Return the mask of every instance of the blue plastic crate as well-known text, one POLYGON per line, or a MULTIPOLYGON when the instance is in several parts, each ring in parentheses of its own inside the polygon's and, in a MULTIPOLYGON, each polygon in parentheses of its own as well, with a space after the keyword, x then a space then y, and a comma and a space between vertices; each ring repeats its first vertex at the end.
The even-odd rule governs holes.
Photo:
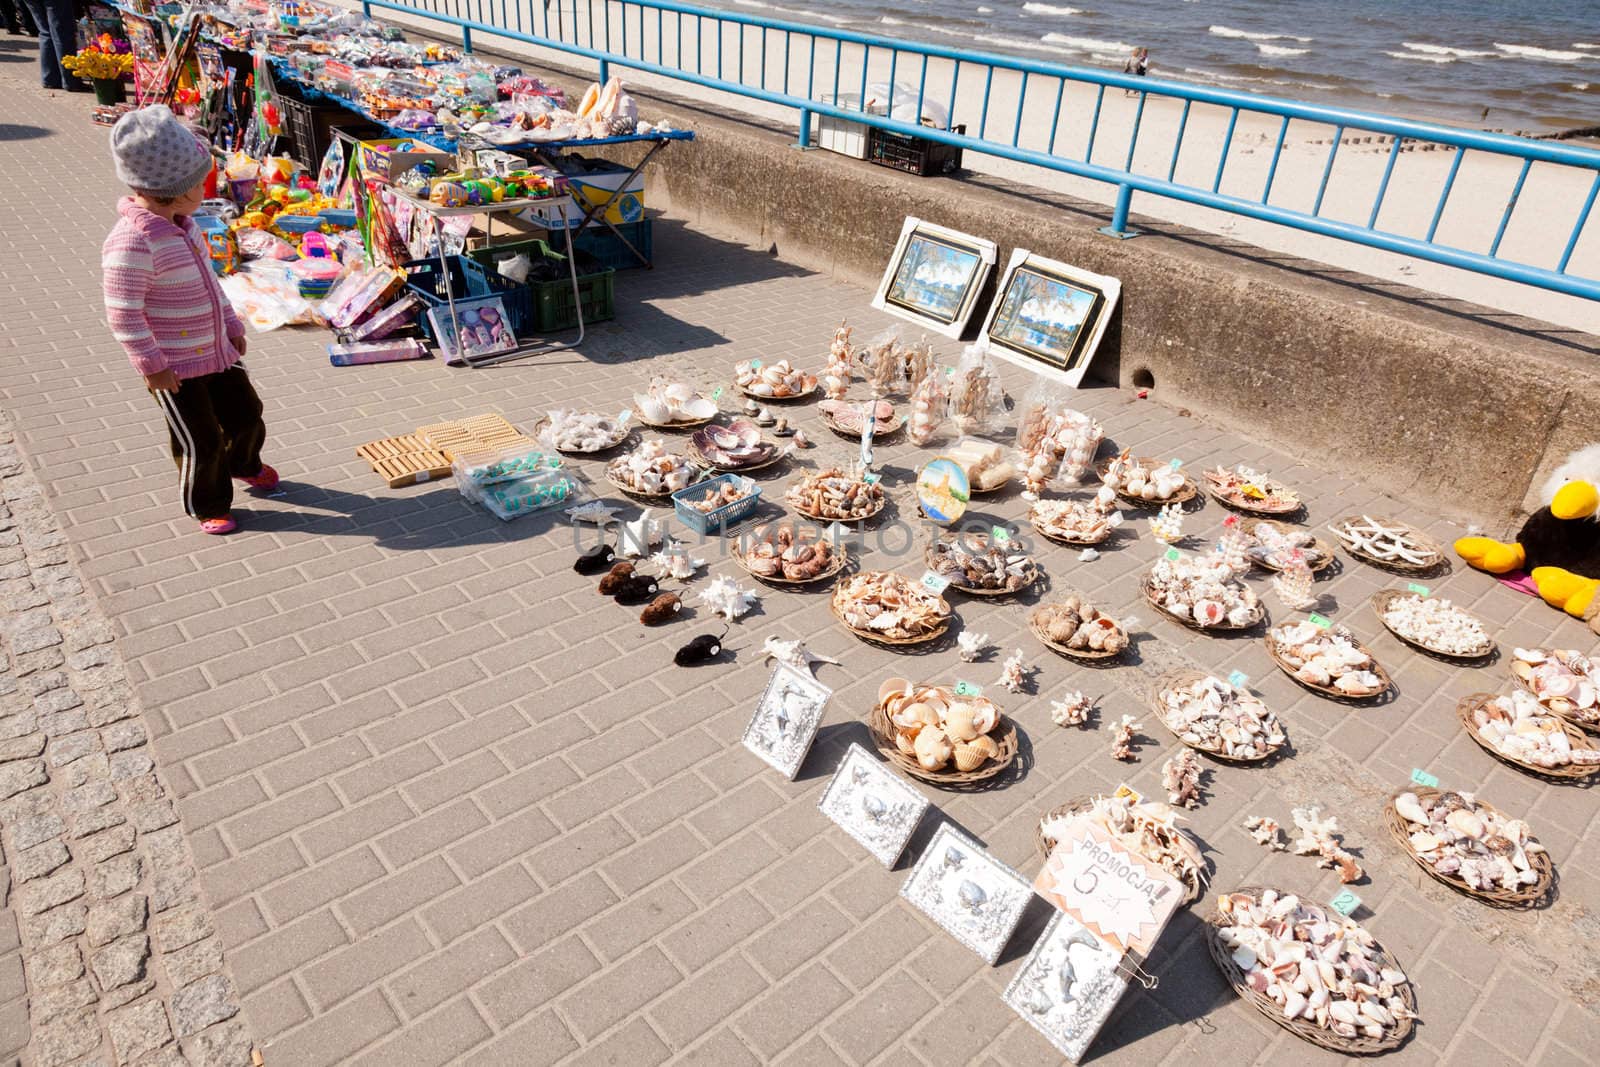
POLYGON ((699 482, 671 495, 678 520, 695 532, 703 536, 721 529, 725 530, 747 518, 755 512, 760 502, 760 486, 752 480, 740 475, 729 473, 699 482), (719 491, 724 484, 732 484, 742 488, 747 495, 708 514, 690 506, 688 501, 703 498, 707 491, 719 491))
MULTIPOLYGON (((640 268, 653 263, 653 219, 644 219, 638 222, 619 224, 616 229, 650 262, 642 263, 616 235, 598 222, 573 237, 573 249, 589 253, 604 266, 617 270, 640 268)), ((564 242, 559 235, 550 238, 558 250, 564 247, 564 242)))
POLYGON ((439 258, 407 262, 402 269, 407 273, 407 287, 421 298, 426 305, 419 316, 419 322, 429 339, 436 341, 426 315, 426 309, 447 304, 445 284, 447 269, 451 293, 457 302, 474 297, 500 296, 511 331, 519 337, 532 335, 537 328, 532 294, 528 287, 487 271, 477 262, 462 256, 443 257, 447 268, 443 269, 439 258))
POLYGON ((296 215, 280 214, 274 218, 274 225, 286 233, 307 233, 319 230, 323 224, 323 218, 319 215, 296 215))

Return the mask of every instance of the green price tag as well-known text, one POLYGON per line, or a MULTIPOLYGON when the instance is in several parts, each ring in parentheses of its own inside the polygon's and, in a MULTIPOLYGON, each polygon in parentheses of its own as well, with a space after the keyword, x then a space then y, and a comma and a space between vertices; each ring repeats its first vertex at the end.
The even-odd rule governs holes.
POLYGON ((712 393, 710 398, 714 401, 718 400, 724 391, 723 387, 718 386, 712 393))
POLYGON ((1344 889, 1330 901, 1330 906, 1347 918, 1361 906, 1361 898, 1351 891, 1344 889))
POLYGON ((1169 547, 1166 551, 1165 558, 1170 561, 1176 561, 1180 559, 1181 554, 1177 548, 1173 547, 1169 547))
POLYGON ((1439 785, 1439 779, 1434 775, 1419 768, 1414 768, 1410 775, 1410 779, 1414 784, 1426 788, 1437 788, 1439 785))
POLYGON ((945 374, 947 378, 952 379, 955 377, 956 369, 953 365, 945 368, 945 374))
POLYGON ((995 544, 1002 545, 1009 544, 1011 539, 1009 533, 1003 527, 996 525, 991 528, 991 537, 995 544))
POLYGON ((1331 624, 1330 620, 1319 614, 1313 613, 1309 615, 1309 620, 1312 624, 1321 628, 1329 628, 1331 624))
POLYGON ((976 697, 981 696, 981 687, 972 684, 964 681, 958 681, 955 687, 955 694, 959 696, 972 697, 976 697))
POLYGON ((753 360, 749 362, 752 370, 760 370, 763 364, 761 360, 753 360))
POLYGON ((1248 676, 1239 670, 1234 670, 1229 674, 1228 679, 1229 684, 1237 688, 1242 688, 1246 686, 1249 680, 1248 676))
POLYGON ((1169 464, 1170 469, 1176 471, 1182 466, 1182 460, 1178 458, 1173 458, 1169 464))
POLYGON ((936 596, 941 595, 949 586, 949 580, 939 576, 928 570, 921 577, 920 584, 923 589, 936 596))
POLYGON ((864 475, 863 479, 865 483, 870 485, 877 484, 881 479, 881 474, 877 473, 868 473, 864 475))
POLYGON ((1408 583, 1407 590, 1414 594, 1425 597, 1429 594, 1429 587, 1416 583, 1408 583))

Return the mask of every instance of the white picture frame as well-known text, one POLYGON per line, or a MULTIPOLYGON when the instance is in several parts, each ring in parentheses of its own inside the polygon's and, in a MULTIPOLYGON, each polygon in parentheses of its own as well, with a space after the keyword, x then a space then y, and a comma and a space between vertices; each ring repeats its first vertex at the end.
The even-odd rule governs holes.
POLYGON ((902 853, 930 804, 928 799, 897 775, 884 763, 858 743, 852 743, 847 749, 819 802, 819 809, 885 866, 892 869, 902 853))
POLYGON ((873 307, 917 324, 929 332, 959 340, 971 320, 979 298, 998 258, 995 243, 908 215, 872 302, 873 307))
POLYGON ((937 829, 899 894, 993 967, 1034 895, 1032 888, 1018 873, 991 855, 947 821, 937 829))
POLYGON ((777 663, 741 738, 745 747, 792 782, 809 752, 819 727, 832 690, 805 673, 785 663, 777 663))
POLYGON ((1122 969, 1122 957, 1065 913, 1056 912, 1038 941, 1005 990, 1001 999, 1072 1062, 1079 1063, 1130 984, 1122 969))
POLYGON ((1120 296, 1120 279, 1095 273, 1016 248, 998 284, 978 339, 988 353, 1077 389, 1097 351, 1120 296))

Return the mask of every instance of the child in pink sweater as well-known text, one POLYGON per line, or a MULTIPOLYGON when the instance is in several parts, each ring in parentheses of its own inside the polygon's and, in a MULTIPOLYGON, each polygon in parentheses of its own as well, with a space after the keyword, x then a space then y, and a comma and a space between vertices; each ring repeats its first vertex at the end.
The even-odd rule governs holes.
POLYGON ((114 127, 110 138, 118 176, 134 193, 118 202, 119 219, 103 246, 104 294, 110 328, 164 411, 185 509, 207 534, 227 534, 237 527, 230 513, 234 478, 259 491, 275 488, 279 475, 259 457, 266 436, 261 403, 240 360, 246 349, 245 331, 210 268, 209 254, 189 216, 199 205, 213 164, 208 147, 163 105, 128 113, 114 127))

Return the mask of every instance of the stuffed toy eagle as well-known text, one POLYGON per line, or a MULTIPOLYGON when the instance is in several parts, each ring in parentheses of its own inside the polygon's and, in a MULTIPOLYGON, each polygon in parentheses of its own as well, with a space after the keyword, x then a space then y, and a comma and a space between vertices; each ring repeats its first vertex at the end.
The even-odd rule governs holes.
POLYGON ((1600 508, 1600 445, 1590 445, 1571 454, 1546 483, 1540 498, 1546 504, 1528 518, 1513 543, 1478 536, 1457 539, 1454 550, 1472 567, 1494 574, 1503 574, 1526 568, 1544 601, 1588 623, 1591 629, 1600 634, 1600 508))

